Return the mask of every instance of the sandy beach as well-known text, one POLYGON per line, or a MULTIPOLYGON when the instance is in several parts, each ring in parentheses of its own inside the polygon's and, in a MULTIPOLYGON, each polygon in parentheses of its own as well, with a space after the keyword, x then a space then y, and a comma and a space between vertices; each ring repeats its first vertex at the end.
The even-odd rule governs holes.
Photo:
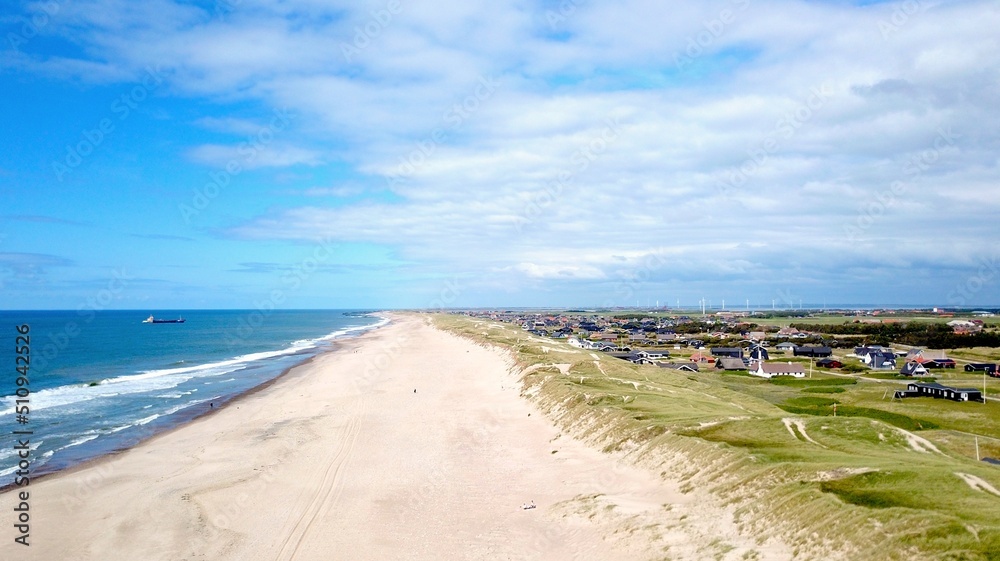
MULTIPOLYGON (((681 493, 666 481, 563 435, 520 394, 517 369, 506 354, 435 329, 422 316, 396 315, 389 326, 338 344, 339 348, 295 369, 270 386, 235 401, 219 411, 120 453, 30 484, 31 547, 13 543, 16 533, 6 521, 0 559, 61 559, 207 560, 566 559, 632 560, 662 557, 699 559, 708 540, 738 536, 706 498, 681 493), (687 521, 670 531, 668 519, 687 521)), ((12 520, 13 490, 2 495, 6 520, 12 520)), ((736 558, 745 548, 729 547, 736 558)))

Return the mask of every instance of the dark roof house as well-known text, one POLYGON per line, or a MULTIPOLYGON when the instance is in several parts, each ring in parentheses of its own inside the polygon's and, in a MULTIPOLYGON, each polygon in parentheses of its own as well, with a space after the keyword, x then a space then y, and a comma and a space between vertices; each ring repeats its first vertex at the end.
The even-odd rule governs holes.
POLYGON ((755 360, 769 360, 769 354, 767 349, 762 345, 758 344, 750 345, 749 352, 749 358, 755 360))
POLYGON ((725 356, 723 357, 743 358, 743 349, 738 347, 714 347, 710 349, 713 356, 720 357, 725 356))
POLYGON ((968 401, 984 401, 982 393, 980 390, 972 388, 961 388, 946 386, 935 383, 922 383, 917 382, 908 384, 907 390, 896 390, 893 398, 921 397, 930 397, 948 399, 961 402, 968 401))
POLYGON ((742 358, 722 357, 716 361, 716 368, 728 371, 747 370, 747 365, 742 358))
POLYGON ((916 361, 909 361, 904 365, 900 371, 900 374, 906 376, 926 376, 928 373, 924 365, 916 361))
POLYGON ((823 357, 828 357, 832 355, 832 350, 830 347, 812 346, 799 346, 794 349, 794 356, 812 357, 816 358, 823 357))

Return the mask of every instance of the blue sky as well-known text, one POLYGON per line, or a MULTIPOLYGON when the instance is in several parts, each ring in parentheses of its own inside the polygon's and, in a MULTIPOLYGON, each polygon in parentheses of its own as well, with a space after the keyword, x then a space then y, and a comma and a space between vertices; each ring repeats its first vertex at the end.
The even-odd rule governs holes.
POLYGON ((180 1, 54 0, 4 3, 1 69, 4 133, 0 142, 0 308, 211 308, 298 307, 591 306, 669 303, 767 307, 804 303, 947 306, 1000 305, 1000 37, 1000 5, 993 1, 861 3, 728 0, 705 2, 512 2, 256 0, 180 1))

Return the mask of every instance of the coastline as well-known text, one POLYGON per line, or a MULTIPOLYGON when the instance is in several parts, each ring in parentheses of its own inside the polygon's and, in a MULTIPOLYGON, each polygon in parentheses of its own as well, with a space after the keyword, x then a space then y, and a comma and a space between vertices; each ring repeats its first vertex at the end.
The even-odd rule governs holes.
MULTIPOLYGON (((308 365, 319 356, 328 352, 336 352, 335 345, 331 348, 309 357, 301 362, 283 369, 278 375, 258 385, 241 392, 231 395, 219 402, 218 406, 202 410, 157 430, 152 434, 131 445, 113 449, 96 455, 86 460, 74 463, 66 467, 31 475, 31 482, 38 482, 58 475, 71 474, 79 470, 96 466, 103 462, 139 446, 153 443, 158 439, 193 423, 207 418, 223 410, 230 405, 250 396, 257 392, 264 390, 288 375, 294 370, 308 365)), ((0 495, 7 491, 17 488, 13 482, 5 485, 0 485, 0 495)))
POLYGON ((142 559, 151 561, 183 559, 330 559, 330 551, 353 561, 469 559, 600 559, 607 561, 650 559, 792 559, 780 543, 760 543, 736 530, 732 510, 704 493, 683 490, 673 476, 639 467, 619 453, 604 453, 560 427, 540 410, 522 382, 525 373, 508 351, 435 327, 428 315, 394 313, 392 323, 343 342, 341 347, 294 368, 268 386, 243 395, 230 405, 126 450, 30 484, 31 516, 31 549, 21 548, 7 536, 0 543, 0 557, 25 559, 142 559))
MULTIPOLYGON (((99 451, 80 461, 73 461, 64 467, 50 468, 47 462, 37 472, 33 471, 30 480, 34 482, 94 465, 108 458, 116 456, 136 447, 155 440, 160 437, 223 410, 229 405, 269 387, 299 367, 305 367, 318 357, 338 350, 341 342, 358 337, 387 325, 391 322, 390 318, 383 312, 372 312, 367 315, 385 320, 385 323, 362 327, 359 334, 339 337, 330 339, 326 347, 279 371, 275 376, 247 389, 223 396, 214 401, 215 405, 199 410, 194 406, 181 410, 166 418, 149 433, 128 444, 99 451)), ((0 485, 0 494, 18 487, 12 482, 0 485)))

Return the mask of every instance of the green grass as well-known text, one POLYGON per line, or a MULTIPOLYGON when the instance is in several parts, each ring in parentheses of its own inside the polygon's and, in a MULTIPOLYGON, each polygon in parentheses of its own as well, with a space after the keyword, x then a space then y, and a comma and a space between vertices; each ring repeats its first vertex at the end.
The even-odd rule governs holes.
MULTIPOLYGON (((549 366, 522 376, 523 389, 564 430, 607 451, 626 450, 686 489, 706 489, 736 509, 742 525, 760 539, 784 539, 794 548, 809 548, 821 543, 848 545, 853 559, 1000 560, 1000 498, 971 488, 956 473, 973 474, 1000 488, 1000 470, 974 460, 976 434, 983 454, 1000 457, 1000 408, 1000 403, 962 403, 926 398, 890 399, 892 391, 906 385, 894 379, 874 380, 814 373, 814 378, 776 378, 771 380, 705 369, 695 375, 638 365, 599 355, 600 369, 589 352, 545 353, 517 327, 487 328, 488 322, 465 317, 435 315, 436 324, 477 341, 509 348, 521 368, 535 364, 570 363, 568 376, 549 366), (919 435, 936 445, 941 453, 918 452, 899 428, 919 435), (651 462, 661 457, 674 459, 655 468, 651 462)), ((976 386, 983 378, 960 371, 947 372, 948 383, 976 386)), ((573 352, 564 342, 547 341, 544 346, 573 352)), ((1000 379, 987 380, 993 392, 1000 390, 1000 379)))
POLYGON ((856 378, 829 376, 831 377, 798 378, 782 376, 769 379, 772 385, 801 387, 816 386, 827 386, 850 385, 858 384, 856 378))
POLYGON ((811 393, 832 394, 843 393, 848 391, 841 387, 831 386, 820 386, 816 387, 807 387, 801 390, 802 392, 811 393))

